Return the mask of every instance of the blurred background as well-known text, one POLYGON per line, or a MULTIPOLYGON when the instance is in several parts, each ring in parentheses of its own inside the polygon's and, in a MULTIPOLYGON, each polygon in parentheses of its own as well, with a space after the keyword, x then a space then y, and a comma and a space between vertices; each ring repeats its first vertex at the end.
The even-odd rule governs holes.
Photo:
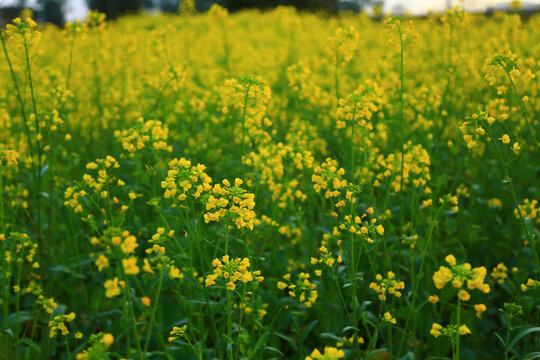
MULTIPOLYGON (((0 0, 0 13, 2 25, 17 17, 23 8, 29 8, 33 10, 37 21, 44 22, 50 22, 60 26, 69 21, 84 19, 88 10, 93 9, 107 14, 107 19, 113 19, 125 13, 133 13, 145 11, 177 12, 181 1, 194 1, 197 11, 206 11, 212 4, 217 3, 233 11, 240 10, 244 8, 269 8, 281 5, 291 5, 303 10, 318 11, 322 10, 333 13, 341 10, 360 11, 364 10, 369 11, 375 6, 381 7, 385 13, 398 14, 410 14, 421 16, 431 12, 440 12, 459 4, 465 11, 491 13, 498 11, 507 11, 516 10, 511 6, 512 0, 377 0, 0 0)), ((521 3, 519 11, 525 16, 540 11, 540 0, 526 0, 521 3)))

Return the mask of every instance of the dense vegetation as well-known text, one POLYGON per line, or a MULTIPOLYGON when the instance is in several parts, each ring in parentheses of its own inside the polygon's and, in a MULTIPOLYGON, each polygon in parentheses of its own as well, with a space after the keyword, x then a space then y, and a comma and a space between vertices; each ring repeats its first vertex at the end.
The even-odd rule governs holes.
POLYGON ((246 11, 231 15, 217 5, 203 15, 137 16, 106 22, 103 15, 91 11, 86 21, 61 28, 36 25, 26 14, 2 31, 0 131, 0 359, 341 359, 540 359, 540 262, 538 254, 540 215, 539 85, 535 76, 540 66, 540 16, 523 21, 516 14, 497 14, 490 18, 456 10, 422 19, 389 18, 378 22, 361 13, 327 17, 281 8, 268 12, 246 11))

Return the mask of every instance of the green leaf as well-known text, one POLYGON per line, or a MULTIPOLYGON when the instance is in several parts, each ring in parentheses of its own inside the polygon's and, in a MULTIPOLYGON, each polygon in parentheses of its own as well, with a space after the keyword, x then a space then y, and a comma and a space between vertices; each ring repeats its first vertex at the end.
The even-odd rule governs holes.
POLYGON ((274 332, 274 334, 286 341, 288 342, 295 351, 298 351, 296 342, 291 338, 285 335, 278 332, 274 332))
POLYGON ((506 345, 504 340, 503 339, 499 334, 495 332, 494 335, 495 333, 495 335, 499 340, 503 346, 504 347, 506 345))
POLYGON ((359 329, 355 327, 351 326, 347 326, 342 329, 342 333, 344 333, 350 330, 354 330, 359 331, 359 329))
POLYGON ((265 350, 266 350, 274 352, 280 354, 281 356, 285 356, 281 351, 276 348, 272 347, 269 347, 267 346, 262 349, 265 350))
POLYGON ((321 339, 322 338, 326 338, 331 339, 337 342, 343 342, 343 339, 331 333, 324 333, 320 334, 321 339))
POLYGON ((16 313, 10 314, 8 317, 8 323, 7 321, 8 328, 14 328, 18 321, 19 324, 23 322, 28 321, 32 319, 32 314, 28 311, 19 311, 18 316, 18 318, 16 313))
POLYGON ((301 338, 302 336, 302 340, 306 339, 306 338, 309 333, 318 322, 318 320, 315 320, 306 326, 306 328, 302 331, 301 338))
POLYGON ((540 332, 540 327, 532 327, 521 332, 516 336, 513 338, 509 346, 509 349, 513 348, 514 345, 523 337, 529 334, 536 332, 540 332))
POLYGON ((266 331, 258 340, 254 347, 251 350, 248 355, 248 359, 252 359, 255 356, 259 349, 270 333, 269 331, 266 331))
POLYGON ((369 354, 367 355, 365 359, 367 360, 368 359, 379 353, 384 352, 388 351, 387 350, 386 348, 380 348, 382 349, 378 349, 373 351, 369 354))
POLYGON ((28 338, 25 338, 21 340, 15 345, 20 345, 18 344, 23 343, 27 345, 36 351, 36 352, 39 358, 40 357, 42 352, 41 348, 39 345, 28 338))

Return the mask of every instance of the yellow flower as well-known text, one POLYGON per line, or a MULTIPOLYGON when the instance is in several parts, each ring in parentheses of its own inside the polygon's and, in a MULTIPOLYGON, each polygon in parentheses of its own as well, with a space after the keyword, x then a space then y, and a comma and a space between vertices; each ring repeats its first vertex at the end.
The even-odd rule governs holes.
POLYGON ((95 262, 96 266, 98 267, 98 271, 101 271, 109 266, 108 259, 106 256, 102 255, 101 254, 95 262))
POLYGON ((455 266, 456 264, 456 258, 452 255, 450 254, 445 257, 445 261, 452 266, 455 266))
POLYGON ((469 328, 465 325, 461 325, 459 328, 459 335, 464 335, 471 334, 471 332, 469 328))
POLYGON ((505 134, 499 139, 501 140, 503 144, 507 144, 510 143, 510 137, 506 134, 505 134))
POLYGON ((485 305, 483 304, 476 304, 475 303, 474 308, 476 312, 476 316, 479 318, 483 317, 482 316, 482 313, 486 311, 487 309, 485 305))
POLYGON ((441 335, 441 331, 440 330, 444 328, 439 324, 437 323, 433 323, 432 325, 432 329, 430 330, 430 334, 435 337, 437 338, 438 337, 441 335))
POLYGON ((102 341, 105 347, 108 348, 112 345, 114 341, 114 337, 112 334, 108 333, 107 333, 103 335, 102 341))
POLYGON ((397 320, 392 316, 390 312, 385 312, 383 316, 383 320, 391 324, 396 324, 397 322, 397 320))
POLYGON ((116 296, 120 294, 121 290, 120 292, 119 282, 117 277, 113 278, 115 279, 110 279, 105 282, 104 286, 106 290, 106 297, 111 298, 116 296))
POLYGON ((326 360, 337 360, 342 358, 345 356, 345 352, 343 350, 335 348, 336 347, 325 347, 323 353, 321 353, 318 349, 314 349, 310 355, 305 358, 305 360, 313 360, 317 359, 326 360))
POLYGON ((137 265, 137 258, 135 257, 129 257, 131 258, 123 259, 122 262, 125 274, 130 275, 135 275, 139 273, 139 268, 137 265))
POLYGON ((468 301, 470 299, 470 295, 467 291, 462 289, 458 291, 458 297, 463 301, 468 301))

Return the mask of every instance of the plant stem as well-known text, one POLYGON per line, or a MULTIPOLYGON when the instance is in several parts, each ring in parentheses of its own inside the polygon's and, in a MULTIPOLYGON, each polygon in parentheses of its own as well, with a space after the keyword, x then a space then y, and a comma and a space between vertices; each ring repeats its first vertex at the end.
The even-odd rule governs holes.
POLYGON ((505 343, 505 360, 508 360, 509 358, 509 346, 511 331, 511 329, 512 315, 509 315, 508 318, 507 331, 505 343))
POLYGON ((460 336, 461 336, 459 332, 460 323, 461 301, 461 300, 458 296, 457 311, 457 330, 456 349, 456 360, 459 360, 460 356, 460 336))
POLYGON ((149 327, 147 336, 145 342, 144 350, 144 354, 148 353, 147 352, 151 336, 154 322, 155 318, 155 314, 158 306, 162 285, 163 275, 163 267, 160 272, 160 276, 158 284, 157 292, 152 309, 152 310, 149 327))
POLYGON ((511 83, 514 93, 518 100, 523 118, 525 119, 528 129, 534 142, 537 149, 540 147, 532 127, 529 121, 527 116, 527 112, 524 103, 523 105, 523 101, 518 92, 514 82, 509 72, 502 62, 498 62, 504 70, 511 83))

